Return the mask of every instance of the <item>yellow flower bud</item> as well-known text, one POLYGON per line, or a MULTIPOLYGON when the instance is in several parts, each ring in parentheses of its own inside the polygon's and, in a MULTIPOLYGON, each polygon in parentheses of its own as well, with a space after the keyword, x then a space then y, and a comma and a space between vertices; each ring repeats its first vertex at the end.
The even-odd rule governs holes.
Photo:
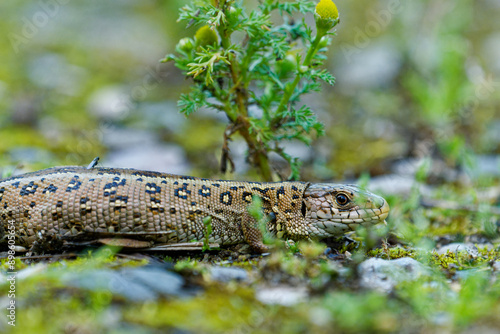
POLYGON ((333 1, 329 0, 320 0, 320 1, 317 5, 315 10, 316 14, 320 16, 320 18, 325 19, 338 19, 339 16, 337 8, 333 1))
POLYGON ((206 46, 211 45, 218 44, 219 40, 217 33, 214 31, 208 26, 203 26, 197 30, 195 34, 195 39, 197 43, 198 46, 206 46))
POLYGON ((320 0, 315 9, 315 18, 318 34, 324 35, 336 25, 338 24, 339 20, 339 15, 338 10, 335 4, 330 0, 320 0))

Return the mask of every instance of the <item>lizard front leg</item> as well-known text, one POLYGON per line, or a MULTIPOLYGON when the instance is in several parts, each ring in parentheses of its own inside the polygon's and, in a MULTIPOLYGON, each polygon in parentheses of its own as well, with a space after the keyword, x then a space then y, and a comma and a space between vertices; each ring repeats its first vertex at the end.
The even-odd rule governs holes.
POLYGON ((241 224, 244 237, 246 241, 251 247, 255 251, 259 253, 264 253, 269 251, 269 247, 263 243, 263 236, 258 224, 257 220, 253 217, 246 211, 242 216, 241 224))

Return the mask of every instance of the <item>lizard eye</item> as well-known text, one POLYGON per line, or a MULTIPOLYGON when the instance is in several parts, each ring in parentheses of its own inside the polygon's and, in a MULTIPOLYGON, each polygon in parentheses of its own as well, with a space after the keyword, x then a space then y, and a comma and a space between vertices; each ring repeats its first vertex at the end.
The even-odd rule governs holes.
POLYGON ((345 195, 340 193, 336 195, 336 201, 339 205, 343 206, 349 203, 349 198, 345 195))

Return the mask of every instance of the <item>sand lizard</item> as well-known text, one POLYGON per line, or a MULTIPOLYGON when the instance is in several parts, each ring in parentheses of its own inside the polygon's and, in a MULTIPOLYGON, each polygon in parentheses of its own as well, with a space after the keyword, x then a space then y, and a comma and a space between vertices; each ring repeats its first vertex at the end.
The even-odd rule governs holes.
POLYGON ((261 197, 263 213, 268 217, 267 230, 278 237, 296 240, 308 238, 323 238, 341 234, 355 229, 358 224, 371 225, 383 221, 388 216, 389 206, 383 198, 350 185, 320 184, 301 182, 282 182, 268 183, 215 180, 130 169, 106 168, 56 167, 0 180, 0 238, 5 245, 9 226, 15 230, 15 244, 29 248, 41 240, 72 240, 100 234, 149 241, 153 244, 176 243, 203 239, 207 230, 202 220, 207 216, 211 217, 212 232, 209 237, 209 241, 225 245, 247 242, 255 251, 262 252, 268 249, 262 242, 261 231, 247 209, 255 196, 261 197))

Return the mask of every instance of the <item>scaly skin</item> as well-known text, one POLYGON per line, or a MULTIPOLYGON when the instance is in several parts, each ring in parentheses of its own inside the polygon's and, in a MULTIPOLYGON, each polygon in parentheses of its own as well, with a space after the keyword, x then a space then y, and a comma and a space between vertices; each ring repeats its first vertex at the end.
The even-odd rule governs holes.
POLYGON ((262 252, 268 249, 262 243, 262 237, 255 219, 246 211, 254 196, 261 197, 263 213, 269 217, 266 229, 280 237, 296 240, 307 238, 322 238, 341 234, 353 230, 358 224, 371 225, 384 221, 390 211, 387 202, 382 198, 351 185, 313 184, 302 182, 285 182, 267 183, 214 180, 129 169, 66 167, 57 167, 0 180, 0 237, 5 245, 8 232, 15 230, 16 245, 31 247, 37 243, 50 239, 60 241, 98 239, 101 235, 150 241, 154 244, 186 242, 203 239, 207 231, 202 219, 211 216, 212 232, 208 241, 226 245, 247 242, 257 251, 262 252))

